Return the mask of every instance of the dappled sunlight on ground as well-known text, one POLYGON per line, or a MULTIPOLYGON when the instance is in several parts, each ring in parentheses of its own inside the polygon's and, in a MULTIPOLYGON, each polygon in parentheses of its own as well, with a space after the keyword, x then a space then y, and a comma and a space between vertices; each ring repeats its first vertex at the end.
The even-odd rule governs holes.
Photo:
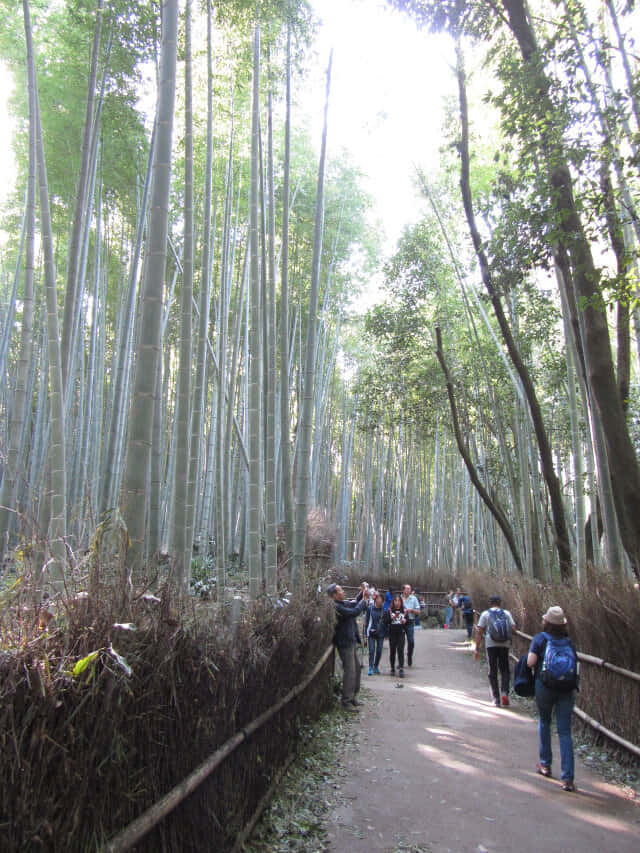
POLYGON ((527 706, 515 699, 509 707, 495 707, 490 700, 486 669, 474 664, 467 638, 457 641, 440 633, 424 631, 417 635, 414 666, 403 679, 370 679, 367 685, 378 700, 360 719, 359 736, 365 735, 365 749, 349 757, 349 781, 344 785, 348 810, 332 830, 331 853, 389 853, 390 849, 427 850, 439 853, 532 853, 546 850, 564 853, 640 853, 640 810, 620 796, 613 787, 597 779, 577 759, 577 793, 564 793, 560 779, 559 752, 554 721, 554 779, 544 779, 535 772, 538 749, 537 722, 527 706))
POLYGON ((447 769, 454 770, 469 775, 477 775, 482 771, 478 768, 454 758, 448 753, 434 746, 430 746, 426 744, 418 744, 417 747, 419 752, 428 759, 437 763, 447 769))
MULTIPOLYGON (((628 824, 612 815, 605 814, 599 809, 596 813, 584 808, 584 795, 579 793, 574 795, 569 795, 581 801, 574 807, 569 806, 564 808, 565 813, 575 819, 605 830, 612 832, 629 834, 632 830, 628 824)), ((640 849, 640 827, 636 831, 636 836, 638 839, 638 849, 640 849)), ((613 839, 609 849, 612 853, 616 850, 613 839)))

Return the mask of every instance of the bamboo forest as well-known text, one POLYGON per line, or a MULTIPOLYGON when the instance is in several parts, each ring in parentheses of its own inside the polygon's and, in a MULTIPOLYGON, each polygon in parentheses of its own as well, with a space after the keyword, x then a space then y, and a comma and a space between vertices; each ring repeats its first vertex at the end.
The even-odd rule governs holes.
POLYGON ((355 153, 331 149, 331 58, 326 55, 325 123, 317 140, 304 120, 305 79, 316 26, 312 5, 304 2, 65 2, 3 3, 2 55, 14 78, 16 184, 3 209, 0 425, 0 531, 5 559, 23 560, 55 590, 84 552, 124 536, 131 578, 162 559, 177 588, 188 588, 194 555, 211 560, 220 585, 230 569, 246 569, 252 597, 277 589, 279 570, 293 586, 304 568, 306 518, 319 512, 335 532, 335 562, 388 571, 491 569, 543 579, 580 579, 587 562, 620 576, 640 571, 638 220, 637 144, 640 132, 633 4, 606 2, 472 2, 392 2, 423 29, 426 51, 430 30, 448 34, 454 97, 448 97, 437 171, 415 164, 415 203, 422 211, 385 257, 355 153), (363 313, 355 303, 375 276, 383 279, 374 304, 363 313))
MULTIPOLYGON (((639 755, 637 618, 640 571, 640 12, 629 0, 0 0, 0 379, 0 778, 1 850, 249 850, 243 846, 274 775, 334 701, 335 588, 420 589, 424 628, 450 628, 440 612, 457 586, 470 592, 477 608, 497 591, 529 640, 548 607, 568 607, 573 640, 600 673, 582 679, 583 716, 639 755)), ((444 645, 449 632, 421 631, 416 647, 451 656, 433 671, 471 662, 444 645)), ((264 845, 264 851, 346 849, 264 845)), ((628 849, 586 840, 580 849, 628 849)))

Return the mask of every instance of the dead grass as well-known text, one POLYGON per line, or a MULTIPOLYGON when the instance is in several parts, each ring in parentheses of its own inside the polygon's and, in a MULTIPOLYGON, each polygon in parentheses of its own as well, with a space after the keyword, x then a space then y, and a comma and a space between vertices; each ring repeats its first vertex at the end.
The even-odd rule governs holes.
MULTIPOLYGON (((327 596, 309 591, 284 607, 265 601, 247 609, 237 626, 232 626, 229 613, 221 606, 178 607, 165 592, 159 599, 136 597, 124 610, 102 590, 98 599, 66 599, 45 628, 30 591, 19 589, 4 597, 0 620, 0 744, 3 752, 3 772, 0 777, 0 850, 80 851, 97 849, 185 777, 219 746, 303 679, 332 639, 334 617, 327 596)), ((135 850, 200 851, 214 839, 216 850, 228 849, 269 783, 270 776, 293 749, 301 720, 314 718, 332 702, 328 667, 297 701, 277 715, 267 727, 241 746, 203 786, 139 844, 135 850)))

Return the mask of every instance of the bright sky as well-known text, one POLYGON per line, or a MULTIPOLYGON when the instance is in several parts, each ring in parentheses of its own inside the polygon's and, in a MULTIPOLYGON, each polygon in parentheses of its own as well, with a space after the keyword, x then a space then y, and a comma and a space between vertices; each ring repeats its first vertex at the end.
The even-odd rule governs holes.
MULTIPOLYGON (((328 142, 330 150, 344 147, 354 152, 354 159, 369 177, 368 189, 377 201, 376 216, 383 222, 387 238, 387 252, 392 251, 404 225, 419 218, 421 203, 413 187, 416 164, 428 171, 437 168, 444 95, 455 92, 455 79, 449 68, 452 60, 450 41, 417 30, 412 20, 393 11, 381 0, 311 0, 323 24, 318 43, 319 62, 326 69, 330 48, 334 49, 331 97, 329 111, 328 142)), ((317 134, 321 132, 323 90, 318 93, 317 134)))
POLYGON ((11 145, 11 141, 13 129, 13 121, 9 119, 8 110, 8 100, 11 94, 13 85, 11 76, 4 65, 0 64, 0 115, 2 119, 0 123, 0 205, 3 204, 8 194, 13 189, 13 181, 12 177, 15 171, 15 165, 11 145))
MULTIPOLYGON (((373 217, 383 222, 387 239, 386 252, 391 253, 404 225, 418 218, 422 205, 413 188, 414 163, 428 171, 437 167, 443 95, 454 90, 453 76, 449 70, 450 50, 448 41, 418 31, 410 18, 394 12, 381 0, 312 0, 317 15, 323 21, 317 45, 318 66, 310 92, 302 100, 313 117, 313 134, 320 140, 324 97, 324 75, 331 47, 334 52, 328 140, 330 154, 345 147, 352 152, 354 160, 368 176, 367 188, 377 202, 373 217)), ((10 190, 15 169, 10 146, 12 127, 8 120, 6 103, 11 84, 10 76, 0 64, 0 114, 6 118, 0 124, 0 205, 10 190)))

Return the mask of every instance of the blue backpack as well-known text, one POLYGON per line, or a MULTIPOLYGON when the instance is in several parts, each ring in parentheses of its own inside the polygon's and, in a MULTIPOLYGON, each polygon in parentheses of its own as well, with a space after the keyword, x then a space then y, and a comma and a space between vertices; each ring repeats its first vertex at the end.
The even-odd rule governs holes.
POLYGON ((568 637, 556 637, 544 632, 547 640, 540 675, 541 684, 551 689, 568 692, 578 688, 578 663, 576 651, 568 637))
POLYGON ((512 632, 511 623, 503 609, 490 609, 488 613, 488 632, 490 637, 494 642, 501 643, 509 642, 512 638, 512 632))

